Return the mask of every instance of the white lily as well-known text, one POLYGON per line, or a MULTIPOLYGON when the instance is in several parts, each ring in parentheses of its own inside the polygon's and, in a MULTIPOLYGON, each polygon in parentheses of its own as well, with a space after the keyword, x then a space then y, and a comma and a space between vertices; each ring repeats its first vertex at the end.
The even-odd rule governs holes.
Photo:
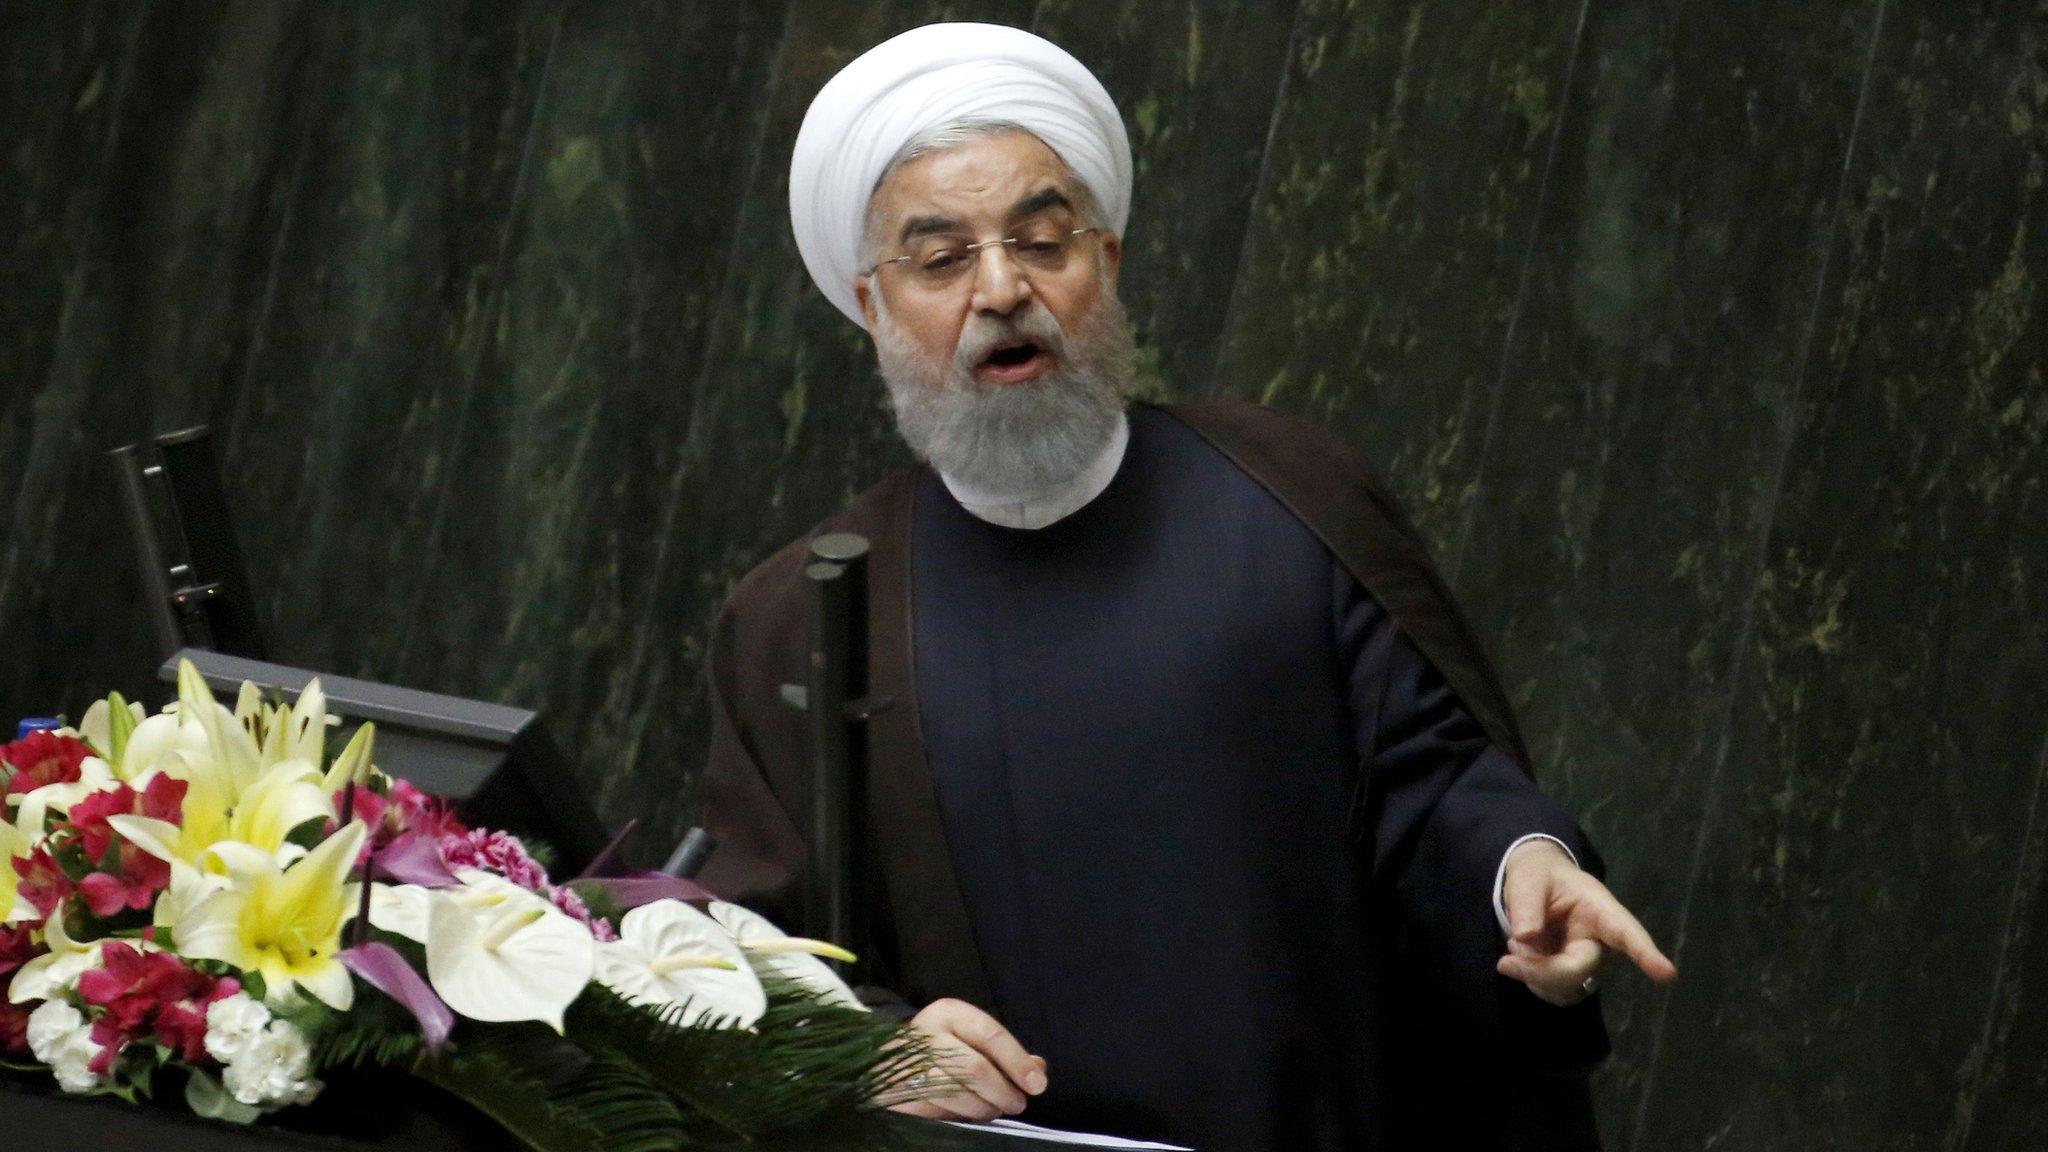
MULTIPOLYGON (((8 989, 8 1001, 16 1004, 48 998, 58 993, 75 989, 79 977, 102 964, 102 940, 83 944, 71 938, 65 928, 65 907, 60 903, 43 924, 43 942, 50 950, 29 961, 16 971, 8 989)), ((142 939, 127 939, 126 942, 140 951, 157 951, 156 945, 142 939)))
POLYGON ((242 713, 232 712, 217 702, 197 669, 188 659, 180 663, 178 682, 179 694, 178 714, 182 723, 196 723, 204 734, 209 755, 201 758, 218 778, 218 786, 228 795, 237 796, 254 782, 262 766, 261 750, 250 730, 249 720, 259 705, 252 686, 245 683, 238 706, 242 713))
POLYGON ((145 777, 176 750, 195 755, 205 752, 205 731, 198 723, 183 724, 175 712, 167 711, 148 717, 141 704, 124 702, 118 717, 109 698, 93 702, 79 723, 79 734, 103 757, 118 780, 139 786, 146 782, 145 777))
POLYGON ((767 919, 741 906, 715 900, 708 906, 711 917, 734 938, 742 949, 772 971, 822 995, 825 1000, 868 1011, 840 976, 820 960, 821 956, 851 963, 856 957, 844 949, 826 942, 788 936, 767 919))
POLYGON ((596 979, 628 1002, 658 1007, 681 1005, 680 1025, 750 1028, 766 1010, 766 995, 738 943, 714 919, 678 900, 662 900, 626 911, 619 925, 620 940, 598 944, 596 979))
POLYGON ((466 872, 462 889, 436 890, 431 899, 426 944, 429 982, 452 1011, 472 1019, 495 1022, 537 1020, 563 1032, 565 1010, 589 983, 595 965, 595 941, 588 929, 538 896, 500 879, 466 872))

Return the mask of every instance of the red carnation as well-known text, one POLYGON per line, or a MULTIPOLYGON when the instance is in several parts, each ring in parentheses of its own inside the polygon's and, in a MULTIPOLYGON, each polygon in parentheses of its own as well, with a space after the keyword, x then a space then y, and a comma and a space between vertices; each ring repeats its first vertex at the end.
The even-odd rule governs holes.
POLYGON ((49 784, 76 782, 80 777, 80 763, 93 753, 89 745, 76 738, 55 735, 47 731, 36 731, 18 740, 0 746, 0 760, 13 769, 7 790, 11 794, 25 793, 49 784))

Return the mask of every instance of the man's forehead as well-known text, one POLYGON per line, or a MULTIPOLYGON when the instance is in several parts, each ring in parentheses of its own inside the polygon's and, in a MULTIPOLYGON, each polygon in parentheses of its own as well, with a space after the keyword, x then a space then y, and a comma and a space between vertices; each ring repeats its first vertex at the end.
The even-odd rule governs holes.
POLYGON ((1034 211, 1058 205, 1071 206, 1076 177, 1055 152, 1028 133, 1010 132, 971 140, 908 160, 891 172, 877 189, 868 209, 871 221, 888 227, 913 216, 940 216, 959 219, 1003 216, 1018 211, 1034 211))

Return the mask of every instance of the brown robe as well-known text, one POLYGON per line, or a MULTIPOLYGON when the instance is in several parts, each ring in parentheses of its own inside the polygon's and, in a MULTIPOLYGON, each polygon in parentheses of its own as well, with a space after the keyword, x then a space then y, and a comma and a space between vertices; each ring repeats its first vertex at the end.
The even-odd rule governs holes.
MULTIPOLYGON (((869 539, 869 690, 897 701, 870 723, 867 826, 886 896, 872 946, 889 986, 916 1004, 951 996, 989 1009, 991 996, 952 862, 921 738, 913 667, 909 529, 919 468, 911 466, 886 478, 751 571, 734 589, 714 628, 710 666, 714 732, 706 778, 707 825, 719 844, 702 878, 707 887, 790 925, 800 920, 804 842, 800 830, 809 827, 809 757, 805 716, 781 698, 781 685, 803 682, 808 649, 804 567, 810 538, 828 532, 855 532, 869 539)), ((1163 406, 1279 499, 1380 602, 1417 649, 1435 666, 1494 744, 1526 769, 1530 757, 1498 677, 1431 561, 1421 538, 1385 487, 1341 439, 1310 424, 1255 405, 1209 399, 1163 406)), ((1596 1148, 1583 1072, 1606 1051, 1596 1004, 1573 1010, 1547 1009, 1517 986, 1503 995, 1508 1025, 1487 1030, 1491 1038, 1543 1045, 1553 1012, 1561 1025, 1557 1059, 1537 1058, 1533 1068, 1507 1069, 1483 1094, 1497 1102, 1508 1147, 1596 1148)), ((1411 1104, 1434 1090, 1420 1082, 1392 1094, 1411 1104)), ((1373 845, 1361 841, 1359 859, 1374 868, 1373 845)), ((1387 1066, 1422 1067, 1404 1055, 1387 1066)), ((1389 1041, 1405 1054, 1409 1037, 1389 1041)))

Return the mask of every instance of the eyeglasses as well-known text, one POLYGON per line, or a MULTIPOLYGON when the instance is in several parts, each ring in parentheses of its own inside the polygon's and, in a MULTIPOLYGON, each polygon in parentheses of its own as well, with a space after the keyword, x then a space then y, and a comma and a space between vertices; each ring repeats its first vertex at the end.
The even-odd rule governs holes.
POLYGON ((1013 257, 1026 272, 1055 273, 1063 271, 1081 236, 1101 232, 1097 226, 1067 229, 1048 223, 1034 223, 1007 237, 974 243, 962 235, 935 234, 914 240, 904 254, 880 262, 860 274, 869 277, 885 267, 903 264, 907 276, 915 285, 932 290, 951 288, 969 279, 984 249, 1007 247, 1013 257))

